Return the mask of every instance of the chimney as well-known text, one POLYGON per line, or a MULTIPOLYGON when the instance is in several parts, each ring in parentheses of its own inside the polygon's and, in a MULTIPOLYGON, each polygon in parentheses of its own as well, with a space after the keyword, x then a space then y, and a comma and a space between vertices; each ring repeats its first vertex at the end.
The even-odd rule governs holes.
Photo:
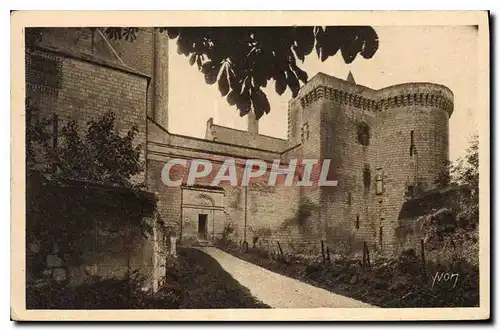
POLYGON ((152 111, 155 121, 168 130, 168 37, 165 33, 161 33, 158 28, 153 28, 152 34, 153 40, 153 67, 152 82, 153 94, 152 111))
POLYGON ((258 120, 257 120, 254 112, 252 111, 251 111, 247 114, 248 120, 248 127, 247 131, 250 133, 258 134, 259 133, 258 128, 258 120))

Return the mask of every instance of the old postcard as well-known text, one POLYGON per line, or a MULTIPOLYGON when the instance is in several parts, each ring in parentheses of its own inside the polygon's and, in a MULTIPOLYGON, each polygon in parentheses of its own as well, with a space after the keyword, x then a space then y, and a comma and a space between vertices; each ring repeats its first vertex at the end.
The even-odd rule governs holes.
POLYGON ((12 318, 16 320, 333 320, 447 320, 488 319, 490 315, 489 144, 489 24, 487 12, 324 12, 12 12, 12 318))

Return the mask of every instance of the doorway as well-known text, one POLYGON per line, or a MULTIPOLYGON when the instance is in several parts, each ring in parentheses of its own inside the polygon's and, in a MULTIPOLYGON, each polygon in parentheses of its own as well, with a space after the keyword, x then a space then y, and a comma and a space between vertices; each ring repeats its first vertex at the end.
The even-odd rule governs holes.
POLYGON ((202 239, 206 239, 207 237, 207 219, 208 215, 206 214, 198 214, 198 238, 202 239))

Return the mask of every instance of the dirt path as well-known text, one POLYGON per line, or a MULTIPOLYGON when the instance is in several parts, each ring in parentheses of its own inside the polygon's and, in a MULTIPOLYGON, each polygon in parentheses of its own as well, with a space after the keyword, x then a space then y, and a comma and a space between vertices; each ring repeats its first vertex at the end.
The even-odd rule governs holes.
POLYGON ((317 308, 321 307, 328 308, 374 308, 376 307, 365 303, 321 289, 297 280, 275 273, 235 257, 214 247, 204 247, 200 249, 216 259, 223 268, 244 287, 250 289, 252 295, 266 304, 274 308, 317 308))

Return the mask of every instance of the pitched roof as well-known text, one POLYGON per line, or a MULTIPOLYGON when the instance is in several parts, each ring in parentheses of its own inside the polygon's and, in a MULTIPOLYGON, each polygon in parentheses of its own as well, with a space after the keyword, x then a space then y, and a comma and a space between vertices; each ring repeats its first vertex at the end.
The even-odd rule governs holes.
POLYGON ((264 135, 260 134, 256 134, 245 131, 235 129, 214 124, 210 124, 207 134, 206 139, 214 140, 214 138, 219 142, 223 142, 245 147, 260 148, 264 148, 271 151, 281 152, 289 147, 287 140, 264 135))

